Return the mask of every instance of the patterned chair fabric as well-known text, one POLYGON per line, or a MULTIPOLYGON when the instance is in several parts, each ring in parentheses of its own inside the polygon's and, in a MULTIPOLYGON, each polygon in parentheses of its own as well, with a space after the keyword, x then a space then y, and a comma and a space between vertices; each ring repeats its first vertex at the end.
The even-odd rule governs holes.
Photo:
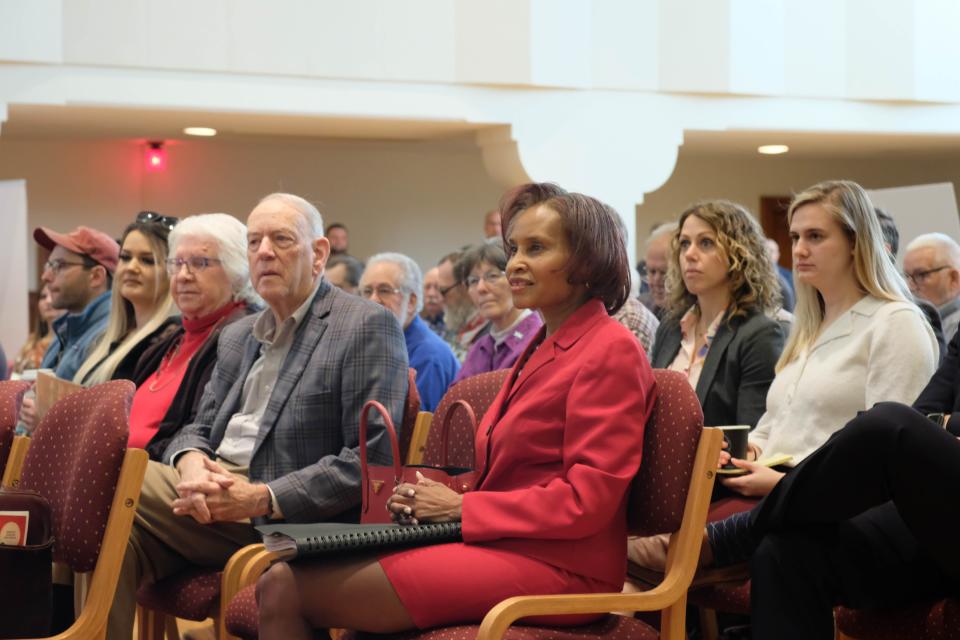
POLYGON ((904 638, 910 638, 916 640, 960 640, 960 598, 953 597, 940 600, 880 611, 874 610, 858 610, 838 607, 835 611, 838 630, 855 639, 886 640, 898 640, 904 638))
MULTIPOLYGON (((574 627, 545 627, 513 626, 503 636, 505 640, 588 640, 592 639, 615 640, 656 640, 659 636, 658 632, 638 619, 615 615, 609 615, 591 624, 574 627)), ((393 634, 389 637, 396 640, 474 640, 479 630, 479 625, 461 625, 418 632, 393 634)), ((386 636, 347 631, 340 640, 383 640, 386 636)))
POLYGON ((31 385, 28 381, 1 381, 0 386, 0 475, 5 467, 11 450, 15 429, 18 419, 23 395, 31 385))
POLYGON ((75 573, 94 570, 128 440, 128 418, 135 386, 128 380, 116 380, 79 391, 55 403, 36 428, 24 464, 20 487, 37 491, 51 502, 54 542, 54 560, 68 565, 75 573))
MULTIPOLYGON (((441 455, 442 439, 440 427, 452 404, 458 400, 465 400, 473 409, 479 423, 510 373, 510 369, 503 369, 465 378, 449 388, 436 409, 426 444, 423 463, 430 465, 440 465, 444 462, 441 455)), ((473 445, 475 436, 466 412, 459 408, 452 416, 449 428, 448 447, 448 464, 455 467, 472 468, 475 462, 473 445)))
POLYGON ((643 456, 640 469, 632 484, 628 507, 628 526, 632 535, 647 536, 676 531, 680 528, 694 461, 703 425, 703 416, 697 396, 683 375, 666 369, 654 369, 658 396, 644 435, 643 456))
POLYGON ((224 623, 229 633, 245 640, 258 640, 258 609, 255 592, 256 586, 251 585, 240 590, 227 607, 224 623))
POLYGON ((144 583, 137 592, 137 601, 140 606, 180 618, 202 622, 214 613, 219 603, 222 572, 201 568, 185 570, 155 583, 144 583))

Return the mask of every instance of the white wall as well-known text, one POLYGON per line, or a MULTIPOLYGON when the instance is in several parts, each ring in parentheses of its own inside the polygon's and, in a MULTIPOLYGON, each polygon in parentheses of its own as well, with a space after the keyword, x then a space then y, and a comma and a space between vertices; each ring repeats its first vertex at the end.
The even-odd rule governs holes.
MULTIPOLYGON (((143 174, 142 146, 127 140, 53 140, 0 138, 0 179, 26 178, 29 197, 29 230, 42 225, 65 230, 84 224, 118 235, 138 210, 151 209, 179 217, 202 212, 223 211, 244 219, 258 199, 269 192, 283 190, 299 194, 317 203, 327 222, 343 221, 351 230, 351 254, 364 258, 378 251, 394 250, 410 254, 422 267, 431 267, 441 255, 464 244, 481 240, 483 212, 495 206, 502 192, 484 170, 479 149, 470 142, 421 143, 294 141, 269 139, 239 142, 219 141, 181 142, 168 146, 168 169, 161 174, 143 174)), ((36 283, 34 243, 28 233, 14 239, 28 246, 32 283, 36 283)))

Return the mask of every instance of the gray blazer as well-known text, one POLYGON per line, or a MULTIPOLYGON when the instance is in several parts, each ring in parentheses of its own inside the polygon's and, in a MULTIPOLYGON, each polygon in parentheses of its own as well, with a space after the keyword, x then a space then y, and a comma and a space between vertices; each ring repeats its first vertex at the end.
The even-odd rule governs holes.
MULTIPOLYGON (((270 485, 287 522, 327 521, 360 505, 359 436, 359 413, 367 399, 377 399, 388 409, 395 425, 400 426, 408 383, 408 360, 403 334, 395 317, 383 307, 343 292, 324 281, 320 286, 281 369, 261 423, 249 468, 249 479, 270 485)), ((223 329, 218 345, 217 363, 201 400, 195 422, 184 427, 167 447, 163 458, 169 463, 173 454, 187 448, 199 449, 212 457, 222 440, 231 416, 241 409, 242 386, 261 348, 251 331, 258 314, 237 321, 223 329)), ((387 463, 391 460, 389 440, 379 416, 374 410, 369 423, 368 454, 372 462, 387 463)))
MULTIPOLYGON (((755 427, 766 406, 767 391, 775 375, 775 365, 785 344, 785 332, 778 322, 758 311, 745 316, 722 321, 708 351, 696 389, 704 414, 705 426, 745 424, 755 427)), ((678 317, 668 317, 659 325, 651 356, 652 365, 656 368, 666 368, 672 363, 680 349, 681 333, 678 317)))

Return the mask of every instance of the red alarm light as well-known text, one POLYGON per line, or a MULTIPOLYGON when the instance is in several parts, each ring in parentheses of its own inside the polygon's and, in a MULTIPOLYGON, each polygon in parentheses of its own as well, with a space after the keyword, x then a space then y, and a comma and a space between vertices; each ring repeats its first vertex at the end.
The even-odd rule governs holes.
POLYGON ((163 146, 163 142, 149 142, 145 152, 145 166, 147 171, 154 172, 159 172, 165 170, 167 162, 166 152, 163 146))

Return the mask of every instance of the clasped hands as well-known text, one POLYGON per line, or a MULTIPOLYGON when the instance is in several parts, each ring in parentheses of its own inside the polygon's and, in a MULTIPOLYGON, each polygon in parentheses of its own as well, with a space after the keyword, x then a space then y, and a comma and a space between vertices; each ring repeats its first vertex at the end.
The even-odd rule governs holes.
POLYGON ((233 474, 216 462, 199 452, 188 452, 182 456, 177 465, 181 480, 175 487, 179 497, 172 502, 174 515, 191 516, 202 524, 230 521, 243 521, 270 513, 270 494, 265 484, 253 484, 243 476, 233 474))
MULTIPOLYGON (((747 473, 742 475, 722 478, 721 483, 726 487, 748 497, 762 497, 767 495, 785 474, 766 466, 755 462, 759 450, 752 444, 748 444, 748 457, 752 455, 755 460, 732 458, 728 451, 721 450, 718 462, 718 469, 730 463, 739 468, 747 470, 747 473)), ((722 445, 725 450, 728 444, 725 440, 722 445)))
POLYGON ((394 488, 394 493, 388 498, 386 507, 394 521, 402 525, 414 525, 422 523, 456 522, 461 520, 462 496, 445 485, 427 478, 417 471, 417 484, 403 483, 394 488))

